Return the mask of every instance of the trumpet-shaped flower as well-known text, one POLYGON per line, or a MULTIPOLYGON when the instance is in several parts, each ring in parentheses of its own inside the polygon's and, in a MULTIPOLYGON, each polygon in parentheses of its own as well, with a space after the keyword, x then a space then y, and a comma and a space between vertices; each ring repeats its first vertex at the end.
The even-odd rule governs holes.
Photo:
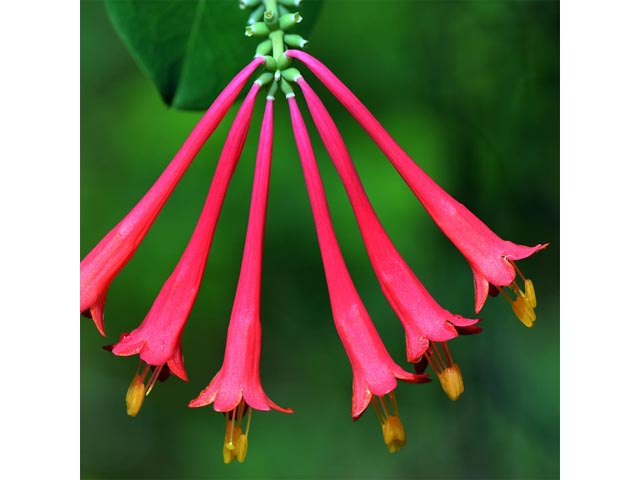
POLYGON ((233 103, 249 77, 265 59, 259 56, 242 69, 220 94, 195 127, 173 159, 155 183, 138 203, 83 259, 80 266, 80 312, 91 317, 100 333, 104 336, 104 306, 107 293, 112 281, 132 257, 179 181, 201 148, 217 127, 233 103))
MULTIPOLYGON (((406 372, 392 360, 376 330, 354 286, 342 256, 332 225, 324 190, 306 127, 293 94, 289 94, 288 99, 292 124, 310 200, 327 281, 335 325, 353 369, 353 386, 352 415, 355 420, 362 414, 369 404, 373 396, 378 397, 377 401, 384 402, 383 397, 391 394, 397 385, 397 379, 416 383, 428 381, 427 377, 406 372)), ((395 407, 394 413, 385 408, 386 415, 380 416, 384 439, 390 451, 394 452, 406 443, 405 436, 395 407)), ((395 396, 390 401, 395 402, 395 396)))
POLYGON ((246 135, 249 127, 256 96, 261 86, 259 82, 255 82, 238 112, 221 153, 219 162, 214 175, 206 201, 193 234, 181 258, 170 277, 166 281, 147 315, 141 325, 128 334, 123 335, 112 350, 113 354, 126 356, 139 354, 141 361, 155 368, 148 385, 143 384, 145 375, 136 374, 127 395, 127 408, 130 414, 137 414, 147 393, 151 390, 155 381, 155 375, 166 363, 173 374, 187 382, 187 374, 184 367, 181 346, 181 336, 199 289, 222 204, 230 181, 244 146, 246 135))
POLYGON ((536 305, 533 283, 518 271, 514 261, 528 257, 539 250, 545 248, 548 244, 541 244, 531 247, 523 246, 501 239, 488 227, 464 206, 453 198, 431 179, 403 150, 355 95, 323 64, 309 54, 296 50, 287 50, 285 56, 302 61, 323 83, 354 117, 388 158, 434 220, 437 225, 462 253, 470 264, 474 278, 476 299, 475 304, 476 314, 481 310, 486 300, 490 285, 497 287, 509 299, 515 313, 526 326, 532 326, 535 319, 534 309, 536 305), (525 283, 524 290, 515 282, 517 271, 525 283), (515 301, 505 293, 502 287, 509 287, 516 296, 515 301))
POLYGON ((300 77, 296 80, 302 90, 321 138, 341 178, 351 203, 370 259, 383 291, 402 322, 406 333, 407 361, 416 362, 428 351, 431 341, 442 342, 450 340, 458 335, 455 327, 466 327, 478 322, 451 313, 440 306, 429 293, 401 256, 384 230, 366 194, 345 144, 334 122, 322 102, 304 79, 300 77))
POLYGON ((263 242, 270 172, 273 129, 273 97, 268 97, 261 131, 256 163, 251 205, 241 271, 229 325, 223 366, 210 383, 197 397, 189 403, 189 407, 199 407, 213 403, 214 411, 225 412, 227 424, 223 449, 223 462, 228 463, 235 459, 242 463, 246 455, 248 446, 248 433, 252 409, 267 411, 273 409, 283 412, 292 413, 289 409, 279 407, 266 396, 261 384, 259 366, 261 343, 260 302, 262 258, 263 242), (248 410, 248 416, 244 431, 241 426, 241 420, 248 410))

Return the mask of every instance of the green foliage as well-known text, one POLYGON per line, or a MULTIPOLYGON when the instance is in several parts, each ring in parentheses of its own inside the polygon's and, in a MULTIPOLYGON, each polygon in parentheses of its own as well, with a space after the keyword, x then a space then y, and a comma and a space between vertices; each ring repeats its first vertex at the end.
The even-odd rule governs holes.
MULTIPOLYGON (((239 9, 237 0, 105 0, 110 17, 116 29, 145 73, 155 84, 165 103, 174 108, 192 110, 205 110, 229 81, 253 56, 257 43, 254 39, 244 37, 243 30, 249 11, 239 9)), ((307 36, 319 12, 322 1, 313 1, 301 6, 300 11, 304 18, 297 32, 307 36)))

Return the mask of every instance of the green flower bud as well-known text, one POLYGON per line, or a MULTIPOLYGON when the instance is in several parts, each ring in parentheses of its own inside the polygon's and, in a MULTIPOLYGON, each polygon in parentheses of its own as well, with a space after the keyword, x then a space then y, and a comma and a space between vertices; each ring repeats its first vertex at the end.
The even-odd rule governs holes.
POLYGON ((262 22, 257 22, 252 25, 247 26, 245 32, 245 36, 267 36, 270 31, 266 23, 262 22))
POLYGON ((262 86, 269 84, 273 79, 274 77, 273 73, 265 72, 254 82, 258 83, 262 86))
POLYGON ((278 9, 279 14, 281 17, 290 13, 290 11, 286 8, 279 4, 278 9))
POLYGON ((265 9, 264 5, 260 5, 252 12, 248 19, 248 25, 252 25, 256 23, 257 22, 262 20, 265 9))
POLYGON ((279 3, 285 6, 290 7, 298 7, 302 2, 302 0, 279 0, 279 3))
POLYGON ((282 77, 286 80, 290 82, 297 82, 298 79, 302 77, 301 73, 295 68, 290 68, 283 71, 282 72, 282 77))
POLYGON ((271 56, 265 56, 265 68, 269 71, 276 71, 277 69, 277 63, 275 59, 271 56))
POLYGON ((279 27, 281 30, 285 30, 289 29, 302 21, 302 16, 298 13, 291 13, 281 17, 279 20, 279 27))
POLYGON ((296 34, 285 34, 284 37, 284 42, 289 46, 295 48, 305 48, 308 41, 301 36, 296 34))
POLYGON ((262 41, 257 47, 256 50, 256 56, 265 56, 271 53, 272 49, 272 41, 269 39, 262 41))
POLYGON ((239 8, 244 10, 248 7, 254 7, 261 3, 262 0, 240 0, 239 3, 239 8))
POLYGON ((291 63, 291 59, 290 59, 285 55, 283 54, 278 57, 277 62, 278 69, 281 70, 288 68, 291 63))

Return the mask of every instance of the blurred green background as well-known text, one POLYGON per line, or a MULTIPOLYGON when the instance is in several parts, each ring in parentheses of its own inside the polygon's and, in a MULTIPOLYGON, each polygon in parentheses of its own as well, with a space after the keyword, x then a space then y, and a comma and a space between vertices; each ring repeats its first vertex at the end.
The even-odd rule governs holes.
MULTIPOLYGON (((240 267, 263 101, 259 99, 244 153, 227 194, 202 286, 183 336, 183 350, 190 383, 173 378, 156 386, 136 419, 126 416, 124 396, 138 362, 137 357, 116 357, 100 348, 138 325, 185 248, 202 206, 235 107, 199 154, 130 263, 113 282, 106 304, 107 339, 101 337, 87 318, 80 321, 81 361, 81 477, 89 478, 558 478, 559 474, 559 2, 548 1, 327 1, 311 36, 308 51, 329 66, 358 95, 409 154, 446 189, 504 238, 527 245, 551 241, 551 247, 518 264, 536 284, 539 317, 533 329, 522 327, 503 298, 490 298, 481 313, 483 333, 450 341, 450 348, 464 375, 465 392, 457 402, 448 401, 437 382, 425 385, 400 384, 396 392, 409 443, 399 454, 388 454, 372 410, 355 423, 350 418, 352 372, 334 326, 307 195, 283 97, 276 101, 274 156, 264 255, 262 319, 263 338, 261 370, 264 389, 276 403, 295 409, 295 415, 258 412, 253 416, 247 460, 242 464, 222 465, 223 417, 209 408, 190 409, 186 406, 221 367, 228 321, 240 267)), ((134 62, 110 24, 102 1, 81 1, 81 253, 82 257, 125 215, 159 175, 200 117, 200 113, 169 110, 134 62)), ((340 128, 376 210, 400 252, 443 307, 466 316, 473 316, 473 280, 467 262, 435 225, 383 155, 343 108, 307 73, 340 128)), ((379 289, 365 251, 347 197, 310 121, 309 122, 339 241, 357 288, 392 356, 405 368, 403 329, 379 289)), ((256 42, 243 36, 239 25, 239 41, 256 42)))

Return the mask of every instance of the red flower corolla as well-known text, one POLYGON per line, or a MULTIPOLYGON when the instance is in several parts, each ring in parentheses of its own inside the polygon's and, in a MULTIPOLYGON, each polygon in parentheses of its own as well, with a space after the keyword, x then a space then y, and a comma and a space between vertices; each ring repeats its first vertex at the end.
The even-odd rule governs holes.
POLYGON ((342 256, 332 225, 325 194, 307 130, 293 94, 291 92, 288 96, 292 124, 309 196, 326 277, 335 325, 353 369, 353 384, 352 415, 355 420, 363 413, 374 395, 376 408, 379 413, 385 442, 392 452, 397 450, 405 443, 405 435, 397 413, 397 406, 392 392, 396 388, 398 379, 416 383, 429 381, 427 377, 406 372, 392 360, 376 330, 354 286, 342 256), (395 412, 390 412, 384 400, 384 395, 389 395, 395 412))
POLYGON ((229 325, 223 366, 210 383, 197 397, 189 403, 189 407, 199 407, 213 403, 214 411, 225 412, 227 424, 223 449, 223 457, 225 464, 235 459, 242 463, 247 453, 248 441, 248 434, 252 409, 265 411, 273 409, 283 412, 292 413, 291 409, 281 408, 268 398, 261 385, 259 366, 261 343, 260 304, 262 254, 271 160, 273 129, 273 96, 268 96, 261 131, 256 162, 254 183, 245 245, 240 275, 229 325), (241 422, 248 409, 248 418, 243 432, 241 422))
POLYGON ((409 186, 439 227, 461 252, 470 264, 474 278, 476 299, 475 304, 476 314, 480 311, 486 300, 490 285, 497 287, 509 300, 518 318, 527 326, 532 326, 535 319, 534 309, 536 305, 535 294, 531 280, 525 278, 513 262, 528 257, 549 244, 541 244, 531 247, 519 245, 502 239, 498 236, 463 205, 454 199, 430 178, 404 151, 353 93, 322 63, 307 53, 297 50, 287 50, 284 55, 302 61, 320 80, 355 118, 387 157, 409 186), (506 285, 516 294, 516 300, 512 299, 502 290, 506 285), (525 283, 524 290, 519 287, 515 281, 516 271, 525 283))
MULTIPOLYGON (((113 354, 126 356, 140 354, 140 360, 155 368, 148 385, 143 388, 148 392, 153 387, 156 372, 159 372, 166 363, 173 374, 186 381, 187 377, 183 362, 181 347, 181 335, 198 292, 204 271, 216 225, 228 186, 243 149, 253 110, 256 96, 262 84, 256 81, 252 86, 237 114, 224 145, 203 209, 191 238, 183 254, 173 272, 166 281, 147 315, 139 327, 121 337, 119 342, 112 349, 113 354)), ((137 371, 127 397, 127 408, 130 415, 136 415, 142 404, 143 397, 131 392, 142 391, 147 368, 141 376, 137 371)))
POLYGON ((219 95, 198 123, 162 174, 139 202, 86 256, 80 263, 80 312, 91 317, 100 333, 104 336, 104 305, 111 282, 132 257, 177 184, 201 148, 217 127, 233 103, 249 77, 259 65, 265 62, 264 57, 257 57, 241 70, 219 95))

